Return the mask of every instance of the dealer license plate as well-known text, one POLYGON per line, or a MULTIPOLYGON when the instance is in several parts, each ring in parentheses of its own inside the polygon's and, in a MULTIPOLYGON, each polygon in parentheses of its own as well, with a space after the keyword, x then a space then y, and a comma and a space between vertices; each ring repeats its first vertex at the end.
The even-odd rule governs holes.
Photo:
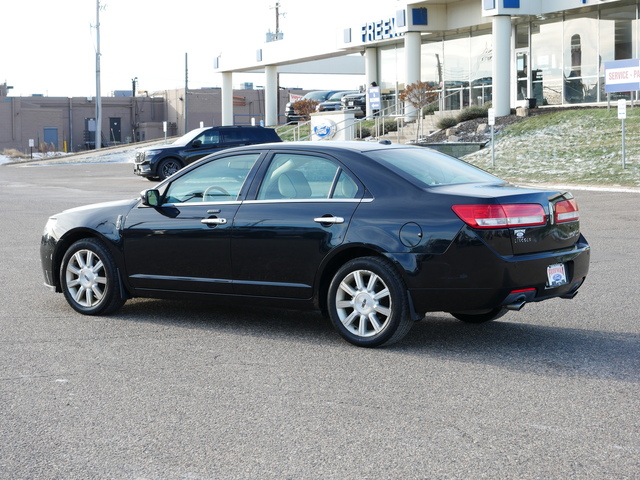
POLYGON ((555 264, 547 267, 548 287, 555 287, 567 284, 567 279, 566 272, 564 264, 555 264))

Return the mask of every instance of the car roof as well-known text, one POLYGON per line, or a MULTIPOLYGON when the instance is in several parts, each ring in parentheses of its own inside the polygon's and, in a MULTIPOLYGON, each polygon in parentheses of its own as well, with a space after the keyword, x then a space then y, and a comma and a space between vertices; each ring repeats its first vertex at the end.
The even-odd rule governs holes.
POLYGON ((342 151, 349 151, 358 153, 362 153, 379 150, 398 149, 422 149, 422 147, 374 142, 350 141, 297 141, 293 142, 276 142, 257 144, 234 148, 233 150, 263 149, 294 150, 301 150, 330 153, 336 153, 342 151))

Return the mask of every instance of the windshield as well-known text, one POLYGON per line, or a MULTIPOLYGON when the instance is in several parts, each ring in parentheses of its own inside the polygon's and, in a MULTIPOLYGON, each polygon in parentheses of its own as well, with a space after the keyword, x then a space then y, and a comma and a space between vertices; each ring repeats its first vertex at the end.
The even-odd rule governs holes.
POLYGON ((188 132, 184 135, 173 142, 172 145, 179 146, 186 146, 190 141, 203 132, 209 128, 200 128, 198 129, 192 130, 188 132))
POLYGON ((505 183, 505 182, 467 163, 427 148, 396 148, 387 150, 376 150, 365 154, 421 187, 427 186, 452 185, 467 183, 505 183))
POLYGON ((323 91, 318 91, 314 92, 310 92, 303 96, 307 99, 322 101, 326 99, 328 95, 333 92, 323 91))
POLYGON ((334 101, 339 102, 343 96, 347 95, 348 94, 359 93, 355 91, 342 91, 344 92, 340 92, 336 93, 330 97, 327 101, 334 101))

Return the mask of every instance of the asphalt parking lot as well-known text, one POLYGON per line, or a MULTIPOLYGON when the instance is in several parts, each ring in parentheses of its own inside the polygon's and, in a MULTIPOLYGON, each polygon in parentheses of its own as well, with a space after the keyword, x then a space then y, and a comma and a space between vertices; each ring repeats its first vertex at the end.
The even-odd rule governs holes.
POLYGON ((640 193, 573 191, 581 208, 582 230, 592 246, 591 272, 577 298, 532 304, 487 325, 466 325, 445 314, 428 314, 401 343, 385 349, 360 349, 343 342, 321 314, 140 299, 129 301, 115 316, 87 317, 74 313, 61 296, 44 288, 39 257, 40 234, 49 215, 70 207, 106 200, 132 197, 152 184, 131 174, 131 164, 105 164, 0 166, 0 231, 2 299, 0 306, 0 478, 17 479, 615 479, 640 478, 640 315, 637 304, 640 262, 640 193))

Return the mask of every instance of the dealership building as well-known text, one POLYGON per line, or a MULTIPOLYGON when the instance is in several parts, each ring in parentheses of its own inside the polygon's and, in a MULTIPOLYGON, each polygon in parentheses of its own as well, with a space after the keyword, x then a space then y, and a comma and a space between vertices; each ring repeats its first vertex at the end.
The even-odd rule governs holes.
MULTIPOLYGON (((233 124, 233 74, 255 72, 264 73, 265 99, 265 124, 278 124, 278 95, 280 74, 320 73, 327 74, 363 74, 367 86, 376 81, 387 104, 393 103, 406 86, 422 80, 440 91, 440 110, 455 110, 491 101, 497 116, 504 116, 517 106, 556 106, 596 104, 606 102, 604 67, 606 62, 638 58, 640 26, 639 17, 640 0, 434 0, 411 2, 399 1, 389 3, 389 11, 382 13, 364 8, 356 23, 332 30, 322 42, 308 42, 298 38, 284 38, 231 54, 224 52, 214 60, 215 72, 222 74, 222 124, 233 124)), ((635 99, 637 92, 615 94, 617 98, 635 99)))
MULTIPOLYGON (((354 79, 364 87, 376 82, 380 88, 382 106, 406 118, 416 114, 398 101, 399 94, 409 85, 422 80, 439 92, 439 110, 455 112, 468 106, 492 103, 496 116, 504 116, 517 106, 538 106, 601 105, 612 99, 637 100, 640 78, 640 0, 430 0, 415 2, 388 0, 383 2, 360 2, 363 6, 360 16, 351 24, 326 27, 328 21, 314 22, 325 26, 320 39, 272 36, 277 39, 251 47, 240 41, 241 51, 224 50, 213 61, 214 72, 222 74, 221 88, 156 92, 150 96, 111 96, 103 100, 102 145, 125 143, 182 134, 199 125, 229 125, 263 121, 267 125, 284 124, 284 107, 291 94, 302 95, 304 91, 282 89, 288 74, 358 75, 354 79), (614 62, 629 67, 622 73, 636 76, 626 90, 612 92, 605 83, 605 68, 614 62), (248 72, 262 74, 264 89, 233 90, 234 78, 248 72)), ((10 97, 10 85, 0 83, 0 149, 13 148, 23 151, 43 145, 57 151, 77 151, 93 147, 96 133, 95 98, 10 97)))

